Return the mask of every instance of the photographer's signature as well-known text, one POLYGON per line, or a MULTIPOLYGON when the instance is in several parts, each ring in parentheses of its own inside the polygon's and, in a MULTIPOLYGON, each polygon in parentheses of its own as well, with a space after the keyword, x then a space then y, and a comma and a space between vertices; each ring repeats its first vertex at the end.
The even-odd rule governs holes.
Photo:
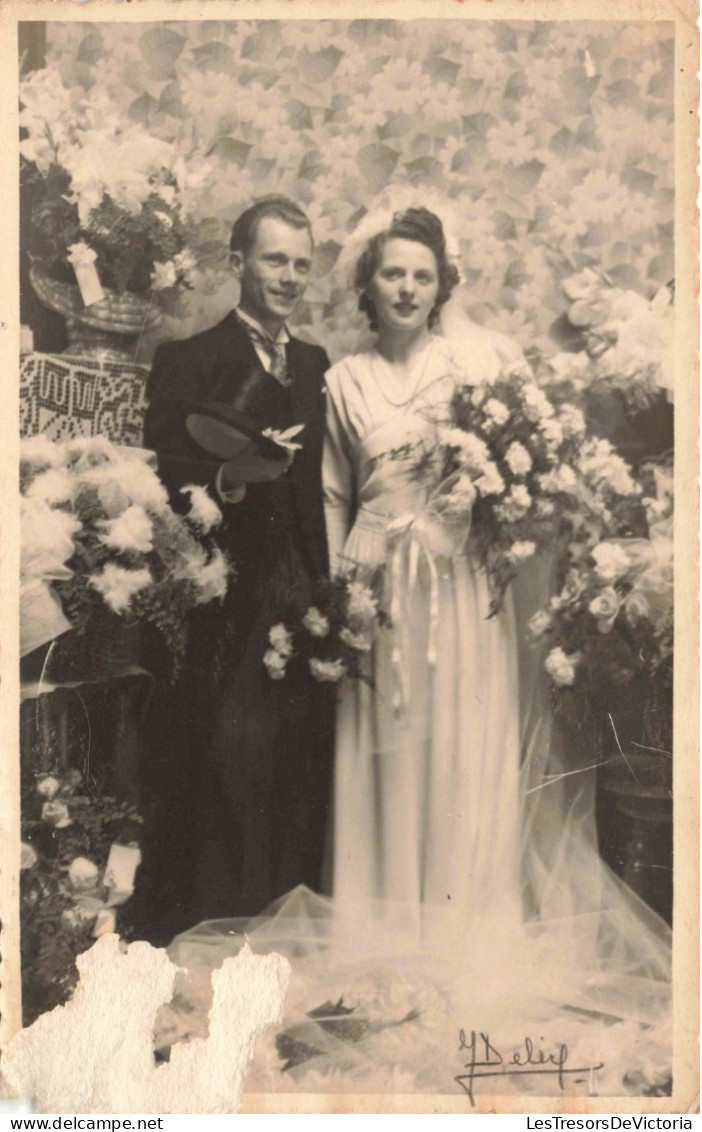
POLYGON ((567 1066, 569 1052, 566 1043, 557 1044, 551 1048, 544 1048, 527 1035, 517 1049, 513 1048, 507 1053, 501 1052, 491 1041, 488 1033, 459 1030, 459 1052, 467 1054, 469 1059, 464 1063, 465 1072, 454 1078, 474 1105, 474 1082, 481 1079, 511 1076, 541 1075, 556 1076, 560 1090, 564 1089, 566 1075, 587 1074, 603 1068, 603 1064, 573 1067, 567 1066))

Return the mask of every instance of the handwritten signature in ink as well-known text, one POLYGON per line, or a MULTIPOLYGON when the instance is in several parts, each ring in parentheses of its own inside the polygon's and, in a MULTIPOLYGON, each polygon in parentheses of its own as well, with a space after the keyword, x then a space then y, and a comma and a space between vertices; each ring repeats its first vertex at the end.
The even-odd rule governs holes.
POLYGON ((569 1052, 566 1044, 562 1043, 551 1050, 544 1050, 527 1035, 521 1045, 507 1054, 502 1054, 490 1040, 489 1033, 459 1030, 459 1052, 467 1052, 468 1060, 464 1065, 466 1072, 454 1078, 467 1095, 474 1107, 474 1082, 480 1079, 494 1077, 540 1075, 556 1076, 559 1087, 563 1091, 567 1075, 586 1074, 603 1068, 603 1064, 589 1066, 567 1067, 569 1052))

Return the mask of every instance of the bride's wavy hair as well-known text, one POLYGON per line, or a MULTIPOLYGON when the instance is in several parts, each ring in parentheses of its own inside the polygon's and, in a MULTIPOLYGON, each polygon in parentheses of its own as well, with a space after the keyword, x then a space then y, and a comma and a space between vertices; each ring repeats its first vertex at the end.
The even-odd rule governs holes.
POLYGON ((424 245, 432 251, 436 260, 439 286, 436 302, 429 316, 428 324, 430 328, 436 324, 442 309, 460 279, 457 267, 449 259, 446 247, 446 240, 441 220, 433 213, 424 207, 410 207, 403 211, 395 213, 389 227, 371 238, 358 260, 355 269, 354 284, 359 293, 358 308, 367 315, 372 331, 377 332, 379 328, 374 304, 367 290, 380 262, 385 244, 391 239, 397 238, 413 241, 424 245))

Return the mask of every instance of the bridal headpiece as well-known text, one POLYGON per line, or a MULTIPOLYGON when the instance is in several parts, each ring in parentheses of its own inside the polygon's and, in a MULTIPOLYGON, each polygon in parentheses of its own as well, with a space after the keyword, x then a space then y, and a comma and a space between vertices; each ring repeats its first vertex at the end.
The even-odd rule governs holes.
POLYGON ((424 208, 434 213, 441 222, 445 237, 447 257, 457 270, 460 282, 464 282, 460 259, 460 246, 456 233, 460 228, 459 214, 453 203, 441 194, 428 191, 419 192, 415 189, 405 186, 394 185, 389 187, 379 194, 349 236, 337 262, 337 270, 342 273, 351 281, 356 263, 371 239, 390 228, 395 217, 411 208, 424 208))

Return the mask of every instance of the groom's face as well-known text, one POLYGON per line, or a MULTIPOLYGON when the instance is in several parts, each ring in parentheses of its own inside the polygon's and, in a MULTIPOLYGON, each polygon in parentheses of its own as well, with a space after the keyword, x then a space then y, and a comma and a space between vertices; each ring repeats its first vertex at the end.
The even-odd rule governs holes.
POLYGON ((307 228, 298 229, 274 217, 264 217, 259 223, 253 244, 246 252, 233 252, 232 263, 241 285, 240 307, 259 322, 268 332, 275 336, 301 299, 306 289, 312 261, 312 241, 307 228))

